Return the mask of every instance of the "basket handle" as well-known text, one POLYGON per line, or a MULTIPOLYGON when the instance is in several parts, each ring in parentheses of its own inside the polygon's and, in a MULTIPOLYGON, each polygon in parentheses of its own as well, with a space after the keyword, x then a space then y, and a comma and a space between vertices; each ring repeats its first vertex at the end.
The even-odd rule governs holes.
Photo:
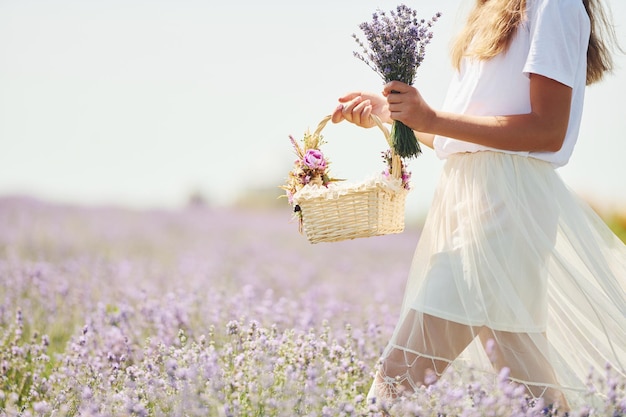
MULTIPOLYGON (((370 117, 378 127, 383 133, 391 151, 392 159, 391 175, 397 179, 401 178, 402 165, 402 161, 400 157, 395 153, 390 133, 381 120, 377 115, 371 114, 370 117)), ((328 115, 322 119, 314 133, 315 136, 319 136, 326 125, 331 119, 333 115, 328 115)))

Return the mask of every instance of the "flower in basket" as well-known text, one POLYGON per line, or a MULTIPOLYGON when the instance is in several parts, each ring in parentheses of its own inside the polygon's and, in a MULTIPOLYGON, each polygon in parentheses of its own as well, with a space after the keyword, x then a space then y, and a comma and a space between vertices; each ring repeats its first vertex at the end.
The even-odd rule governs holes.
MULTIPOLYGON (((291 135, 289 137, 295 151, 297 158, 294 162, 294 168, 288 173, 287 183, 280 188, 285 190, 289 203, 293 205, 293 196, 306 185, 319 186, 327 187, 332 182, 338 180, 331 178, 328 174, 328 170, 329 162, 319 148, 323 144, 323 140, 322 136, 316 133, 312 134, 306 132, 301 144, 291 135)), ((293 208, 298 213, 298 206, 293 208)))
MULTIPOLYGON (((393 158, 391 149, 386 149, 388 150, 382 152, 382 157, 387 167, 381 174, 387 178, 391 178, 392 174, 393 158)), ((401 180, 402 186, 406 191, 410 190, 410 186, 411 172, 407 170, 407 164, 403 160, 400 165, 401 167, 401 180)))
POLYGON ((327 162, 326 161, 323 154, 320 150, 316 149, 310 149, 306 151, 306 153, 302 161, 306 167, 312 170, 322 171, 321 172, 325 171, 327 162))
MULTIPOLYGON (((365 36, 369 46, 365 45, 356 35, 352 35, 364 53, 354 52, 355 57, 364 62, 382 77, 385 83, 396 80, 409 84, 413 84, 417 68, 421 65, 424 58, 426 45, 430 43, 433 36, 431 28, 441 15, 439 12, 428 21, 417 18, 417 12, 405 5, 399 5, 395 10, 388 13, 379 10, 373 14, 372 22, 365 22, 359 25, 365 36)), ((419 144, 412 129, 400 122, 394 121, 391 132, 391 136, 395 152, 403 158, 417 156, 421 151, 419 144)))

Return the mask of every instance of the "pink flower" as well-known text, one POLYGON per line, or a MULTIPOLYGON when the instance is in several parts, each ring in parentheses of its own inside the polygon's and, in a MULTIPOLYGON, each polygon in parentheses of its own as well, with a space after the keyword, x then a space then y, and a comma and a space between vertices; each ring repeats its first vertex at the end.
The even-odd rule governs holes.
POLYGON ((311 169, 326 169, 326 162, 323 155, 321 151, 314 149, 309 149, 304 156, 303 161, 306 166, 311 169))

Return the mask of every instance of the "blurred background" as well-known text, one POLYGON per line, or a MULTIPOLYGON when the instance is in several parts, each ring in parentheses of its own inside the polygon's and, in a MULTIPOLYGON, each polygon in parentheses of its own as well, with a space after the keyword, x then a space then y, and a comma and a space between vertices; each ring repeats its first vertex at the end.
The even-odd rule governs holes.
MULTIPOLYGON (((305 1, 125 0, 0 0, 0 196, 25 195, 56 202, 91 205, 115 205, 133 208, 177 208, 193 202, 219 206, 258 204, 287 206, 285 201, 276 199, 294 158, 287 135, 301 136, 335 108, 339 95, 352 90, 381 91, 382 79, 351 53, 358 48, 351 34, 361 35, 358 24, 369 20, 376 9, 390 10, 399 3, 382 0, 338 1, 332 0, 305 1)), ((559 171, 573 189, 600 210, 626 212, 626 116, 623 103, 626 86, 626 58, 620 54, 617 71, 600 84, 589 88, 580 139, 570 164, 559 171)), ((439 10, 444 14, 434 28, 435 36, 415 83, 434 107, 442 102, 451 73, 447 47, 472 0, 413 1, 406 3, 428 19, 439 10)), ((327 126, 324 132, 333 176, 356 181, 383 168, 379 153, 386 147, 381 132, 341 124, 327 126)), ((428 150, 410 163, 414 188, 408 199, 408 216, 422 217, 428 207, 442 163, 428 150)), ((626 15, 626 3, 621 0, 607 0, 615 17, 618 37, 626 47, 626 29, 618 17, 626 15)))

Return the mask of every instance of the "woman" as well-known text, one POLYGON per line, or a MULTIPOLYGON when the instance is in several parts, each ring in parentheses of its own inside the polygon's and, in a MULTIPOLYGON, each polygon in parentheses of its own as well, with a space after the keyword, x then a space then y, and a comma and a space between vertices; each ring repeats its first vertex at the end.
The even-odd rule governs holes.
POLYGON ((611 47, 616 37, 599 0, 478 0, 452 47, 452 59, 456 72, 442 110, 431 109, 414 87, 396 81, 386 84, 382 96, 366 93, 350 93, 341 98, 332 121, 347 120, 364 127, 372 127, 372 112, 387 122, 399 120, 415 130, 419 139, 446 161, 413 261, 398 324, 380 362, 370 396, 389 400, 435 382, 450 365, 509 369, 509 380, 525 385, 528 394, 565 411, 584 394, 590 369, 603 375, 607 363, 626 378, 626 248, 593 211, 573 195, 554 171, 568 162, 577 139, 582 114, 585 86, 598 81, 612 68, 611 47))

